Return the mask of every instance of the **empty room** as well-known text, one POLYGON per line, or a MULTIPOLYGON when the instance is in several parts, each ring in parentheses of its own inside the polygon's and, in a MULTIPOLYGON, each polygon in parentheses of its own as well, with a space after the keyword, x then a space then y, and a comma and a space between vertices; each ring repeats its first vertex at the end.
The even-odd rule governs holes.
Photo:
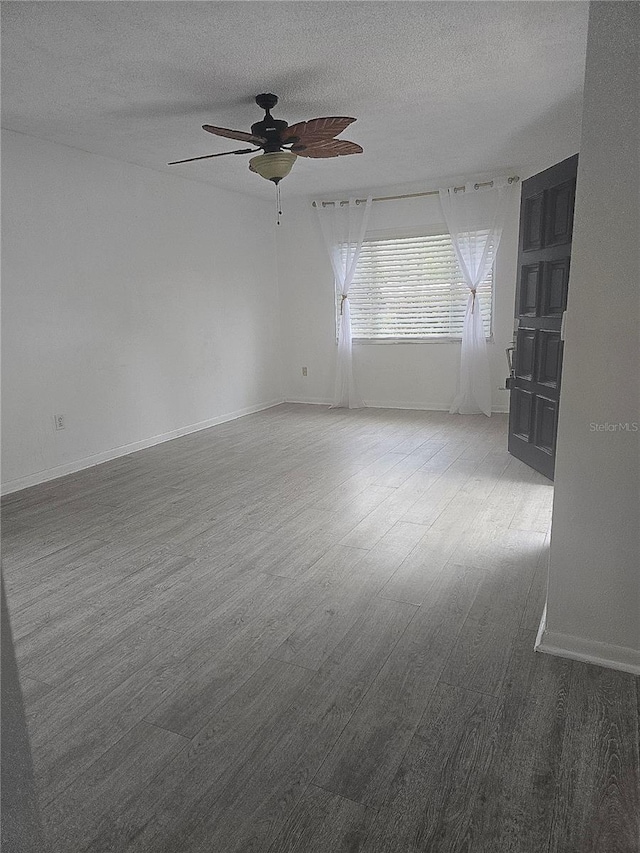
POLYGON ((398 2, 387 0, 137 2, 2 0, 2 844, 11 853, 640 853, 639 685, 640 661, 640 4, 633 2, 398 2))

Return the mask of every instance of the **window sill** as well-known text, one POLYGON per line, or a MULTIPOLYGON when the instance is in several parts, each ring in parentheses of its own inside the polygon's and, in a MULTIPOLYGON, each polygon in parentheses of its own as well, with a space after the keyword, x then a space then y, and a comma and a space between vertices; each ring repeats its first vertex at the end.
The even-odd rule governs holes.
MULTIPOLYGON (((369 339, 363 338, 353 338, 351 342, 355 345, 375 345, 422 344, 440 344, 461 343, 461 337, 449 337, 440 336, 436 337, 416 338, 373 338, 369 339)), ((490 344, 494 343, 494 338, 492 334, 490 337, 485 338, 486 343, 490 344)))

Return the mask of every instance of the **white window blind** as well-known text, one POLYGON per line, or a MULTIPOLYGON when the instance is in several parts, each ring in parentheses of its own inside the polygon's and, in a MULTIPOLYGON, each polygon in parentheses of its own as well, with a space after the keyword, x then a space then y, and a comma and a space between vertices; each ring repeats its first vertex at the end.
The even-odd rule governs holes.
MULTIPOLYGON (((439 338, 461 338, 463 322, 469 292, 461 274, 449 233, 393 237, 376 237, 364 241, 355 276, 349 291, 353 339, 358 340, 415 340, 439 338)), ((489 273, 477 290, 482 306, 485 335, 490 337, 493 294, 493 257, 489 273)))

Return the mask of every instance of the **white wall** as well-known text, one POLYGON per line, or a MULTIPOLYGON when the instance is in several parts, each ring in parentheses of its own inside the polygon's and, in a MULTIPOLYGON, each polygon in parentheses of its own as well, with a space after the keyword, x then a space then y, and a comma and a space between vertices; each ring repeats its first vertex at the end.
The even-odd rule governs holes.
POLYGON ((280 401, 279 319, 272 204, 10 132, 2 132, 3 245, 2 262, 2 346, 3 484, 6 491, 73 470, 202 422, 214 421, 280 401), (66 429, 54 432, 53 414, 65 414, 66 429))
POLYGON ((639 83, 640 7, 635 3, 592 3, 587 52, 584 108, 578 177, 559 426, 546 622, 539 648, 573 657, 606 661, 615 666, 640 672, 640 433, 593 426, 640 423, 639 367, 640 363, 640 263, 638 250, 640 230, 640 185, 639 148, 640 130, 639 83))
MULTIPOLYGON (((336 349, 333 274, 310 200, 287 200, 283 189, 284 217, 278 233, 278 258, 284 339, 282 375, 285 399, 306 402, 328 402, 332 399, 336 349), (308 377, 302 377, 302 366, 308 367, 308 377)), ((368 405, 448 410, 455 392, 460 350, 460 342, 416 344, 354 344, 354 369, 360 393, 368 405)), ((514 198, 511 214, 504 230, 496 264, 494 339, 489 345, 494 411, 508 410, 508 392, 499 389, 508 373, 504 350, 512 340, 518 236, 518 199, 514 198)), ((437 196, 373 204, 368 231, 442 224, 443 218, 437 196)), ((438 186, 438 180, 425 180, 416 185, 369 190, 375 195, 418 192, 438 186)), ((351 194, 357 197, 367 196, 365 191, 351 194)))

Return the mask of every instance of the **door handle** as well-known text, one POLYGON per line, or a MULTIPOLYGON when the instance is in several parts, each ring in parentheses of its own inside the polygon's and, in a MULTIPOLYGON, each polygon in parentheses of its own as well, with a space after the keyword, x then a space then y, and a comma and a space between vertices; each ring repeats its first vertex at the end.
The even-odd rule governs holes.
POLYGON ((565 340, 565 331, 567 311, 565 310, 562 315, 560 333, 560 340, 563 341, 565 340))
POLYGON ((509 390, 511 386, 511 382, 515 375, 513 365, 513 354, 515 350, 515 345, 513 344, 506 348, 505 351, 509 372, 509 375, 505 381, 505 385, 500 390, 509 390))
POLYGON ((513 354, 515 350, 515 345, 513 344, 506 348, 505 351, 510 376, 514 374, 513 361, 513 354))

